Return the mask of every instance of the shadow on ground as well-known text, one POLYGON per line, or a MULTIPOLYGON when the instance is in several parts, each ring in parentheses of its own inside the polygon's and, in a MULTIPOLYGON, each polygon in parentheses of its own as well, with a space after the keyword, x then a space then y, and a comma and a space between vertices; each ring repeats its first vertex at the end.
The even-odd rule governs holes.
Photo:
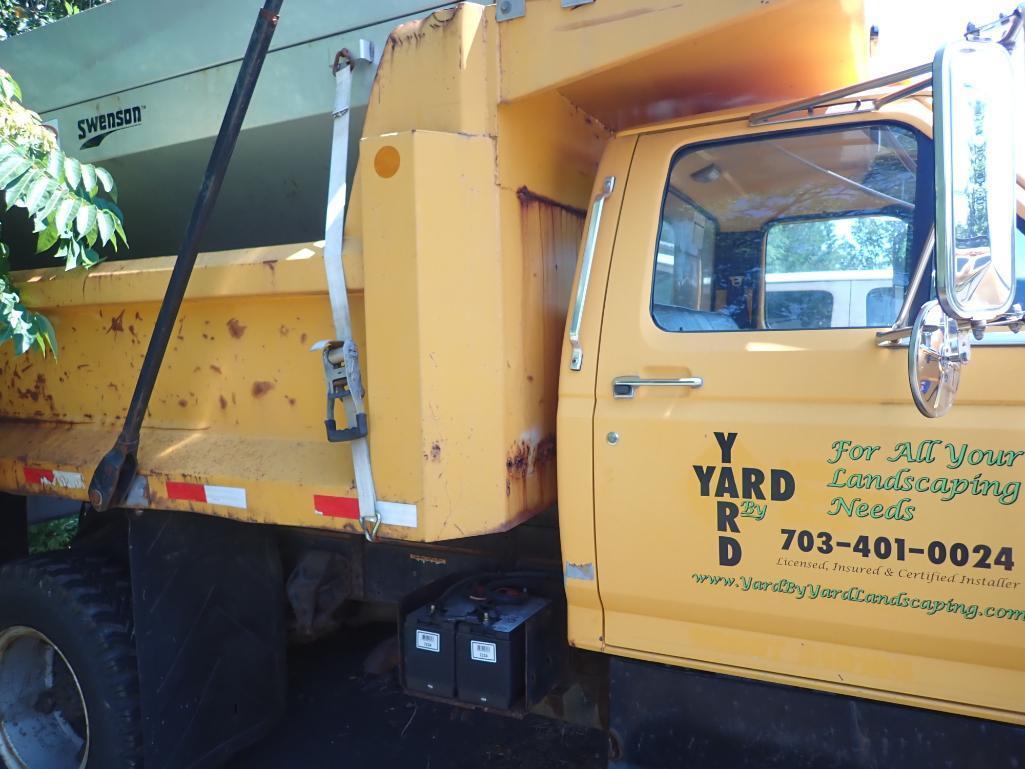
POLYGON ((288 708, 284 721, 267 739, 235 758, 225 769, 430 769, 604 769, 607 763, 605 734, 534 716, 520 720, 439 704, 403 695, 395 673, 377 675, 364 673, 363 660, 389 634, 390 627, 374 627, 345 631, 341 637, 290 651, 288 708))

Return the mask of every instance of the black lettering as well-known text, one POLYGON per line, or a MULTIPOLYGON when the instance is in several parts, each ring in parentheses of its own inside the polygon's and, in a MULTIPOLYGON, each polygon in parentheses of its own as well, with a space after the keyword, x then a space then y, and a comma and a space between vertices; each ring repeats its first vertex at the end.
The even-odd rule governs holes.
POLYGON ((793 496, 795 489, 795 483, 792 474, 784 470, 773 469, 770 471, 771 481, 771 487, 770 498, 774 501, 787 501, 793 496))
POLYGON ((719 562, 721 566, 735 566, 741 561, 741 547, 738 541, 733 537, 719 536, 719 562))
POLYGON ((739 526, 736 521, 739 516, 739 507, 734 503, 726 501, 719 501, 717 504, 717 531, 722 532, 729 531, 735 533, 740 533, 739 526))
POLYGON ((98 124, 98 120, 95 116, 86 120, 86 126, 89 133, 93 133, 97 130, 98 124))
POLYGON ((700 496, 710 496, 710 481, 714 473, 715 466, 707 466, 694 465, 693 468, 700 483, 700 496))
POLYGON ((721 467, 715 494, 716 497, 726 497, 738 498, 738 493, 736 483, 732 467, 721 467))
POLYGON ((107 129, 107 114, 103 114, 99 116, 98 121, 99 128, 102 132, 107 129))
POLYGON ((125 122, 125 111, 120 110, 115 113, 115 124, 118 128, 124 126, 125 122))
POLYGON ((86 120, 79 120, 77 124, 78 130, 78 139, 85 139, 86 135, 86 120))
POLYGON ((764 472, 755 468, 742 468, 742 486, 744 499, 755 499, 764 500, 765 497, 762 491, 761 486, 764 481, 764 472))
POLYGON ((737 437, 737 433, 728 433, 714 432, 714 436, 721 450, 722 460, 722 464, 729 464, 731 461, 732 448, 737 437))
POLYGON ((136 106, 136 107, 131 108, 131 113, 132 123, 138 123, 142 121, 141 111, 141 107, 136 106))

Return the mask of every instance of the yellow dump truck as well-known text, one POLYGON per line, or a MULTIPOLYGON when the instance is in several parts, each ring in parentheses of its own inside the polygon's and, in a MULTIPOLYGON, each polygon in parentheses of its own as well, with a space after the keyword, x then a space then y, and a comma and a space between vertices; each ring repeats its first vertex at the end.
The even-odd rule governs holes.
POLYGON ((1023 9, 914 48, 904 22, 879 23, 859 0, 517 0, 439 7, 396 0, 341 11, 317 0, 267 0, 240 66, 253 2, 155 4, 122 0, 0 45, 0 56, 70 154, 107 166, 120 181, 132 257, 72 272, 25 263, 15 276, 27 304, 51 318, 61 347, 57 358, 0 350, 0 626, 0 755, 12 768, 91 769, 212 767, 268 730, 283 708, 285 640, 328 634, 355 605, 385 606, 396 621, 402 684, 410 694, 505 713, 556 713, 609 730, 611 767, 1015 767, 1025 761, 1025 403, 1021 391, 1025 257, 1025 177, 1014 159, 1023 9), (28 515, 64 503, 81 518, 71 550, 24 558, 28 515), (63 74, 72 66, 104 85, 86 98, 63 74), (154 35, 152 44, 118 47, 116 32, 154 35), (187 217, 208 154, 207 179, 187 217), (60 65, 40 71, 41 51, 60 65))

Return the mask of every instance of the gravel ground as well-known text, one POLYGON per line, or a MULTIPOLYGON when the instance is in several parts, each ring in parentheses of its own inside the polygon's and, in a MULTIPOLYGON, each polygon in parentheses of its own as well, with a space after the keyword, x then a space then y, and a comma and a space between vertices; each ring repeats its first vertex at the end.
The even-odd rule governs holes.
POLYGON ((364 659, 390 631, 388 627, 373 626, 356 631, 349 630, 341 637, 291 651, 289 703, 285 720, 270 736, 232 761, 226 769, 277 769, 297 767, 307 769, 471 769, 605 769, 606 745, 604 734, 539 717, 517 719, 478 712, 410 697, 401 693, 395 672, 379 675, 364 672, 364 659))

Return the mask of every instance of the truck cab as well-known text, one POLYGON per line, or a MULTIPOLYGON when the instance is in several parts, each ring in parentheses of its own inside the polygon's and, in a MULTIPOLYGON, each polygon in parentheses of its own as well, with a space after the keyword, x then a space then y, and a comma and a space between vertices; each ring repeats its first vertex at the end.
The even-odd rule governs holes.
MULTIPOLYGON (((699 2, 508 2, 429 8, 396 0, 317 33, 331 3, 309 0, 266 68, 208 252, 166 250, 188 212, 178 193, 216 139, 215 107, 230 99, 234 62, 191 60, 196 68, 128 82, 126 65, 106 72, 120 86, 39 110, 58 127, 139 104, 141 119, 94 144, 63 131, 61 146, 125 175, 124 212, 146 229, 131 251, 85 272, 35 267, 14 274, 27 303, 51 317, 62 341, 60 358, 0 358, 0 481, 8 523, 53 497, 81 504, 81 531, 69 553, 17 560, 0 568, 0 680, 28 681, 0 706, 0 738, 21 726, 10 714, 39 699, 42 662, 26 672, 9 652, 19 643, 98 682, 77 689, 85 711, 102 712, 102 694, 115 684, 126 743, 97 730, 80 737, 114 767, 210 767, 272 726, 284 701, 284 641, 335 631, 341 607, 371 605, 396 621, 400 681, 409 694, 517 715, 539 710, 566 715, 571 691, 589 705, 585 721, 610 732, 610 766, 759 766, 995 765, 1025 755, 1025 581, 1020 577, 1025 531, 1020 521, 1025 397, 1012 385, 1024 359, 1025 173, 1014 173, 1007 61, 1025 6, 956 42, 879 73, 872 52, 902 28, 871 23, 870 4, 833 0, 699 2), (164 131, 178 95, 189 94, 201 119, 164 131), (140 401, 140 358, 166 354, 151 392, 140 401), (62 604, 119 621, 98 636, 62 604), (104 679, 93 650, 110 641, 120 679, 104 679), (169 304, 168 280, 190 259, 188 291, 169 304), (984 78, 949 57, 998 56, 984 78), (126 414, 145 415, 126 438, 126 414)), ((72 739, 60 769, 93 769, 72 739)), ((161 9, 170 30, 207 12, 161 9)), ((153 10, 121 0, 126 28, 153 10)), ((33 47, 18 40, 5 50, 26 68, 33 47)), ((225 26, 243 3, 217 5, 225 26)))
MULTIPOLYGON (((895 323, 934 220, 932 119, 927 101, 915 99, 874 112, 754 124, 749 114, 688 121, 616 136, 598 175, 617 178, 616 191, 606 201, 589 290, 605 301, 585 310, 581 338, 587 375, 575 375, 565 354, 558 436, 575 448, 560 451, 560 481, 577 492, 561 496, 566 561, 596 565, 594 582, 568 578, 572 637, 580 645, 720 672, 799 683, 808 675, 830 691, 854 685, 866 696, 900 687, 904 697, 957 713, 1010 713, 1022 627, 1009 512, 1019 501, 1023 401, 1006 391, 1001 373, 1023 352, 1019 336, 999 331, 972 358, 973 376, 942 426, 906 409, 907 347, 880 348, 876 337, 895 323), (594 502, 572 478, 584 470, 565 457, 593 457, 594 502), (567 538, 592 502, 594 527, 567 538), (971 537, 958 513, 958 501, 972 507, 971 537)), ((922 283, 914 303, 930 300, 930 286, 922 283)), ((1018 187, 1019 245, 1025 192, 1018 187)))

